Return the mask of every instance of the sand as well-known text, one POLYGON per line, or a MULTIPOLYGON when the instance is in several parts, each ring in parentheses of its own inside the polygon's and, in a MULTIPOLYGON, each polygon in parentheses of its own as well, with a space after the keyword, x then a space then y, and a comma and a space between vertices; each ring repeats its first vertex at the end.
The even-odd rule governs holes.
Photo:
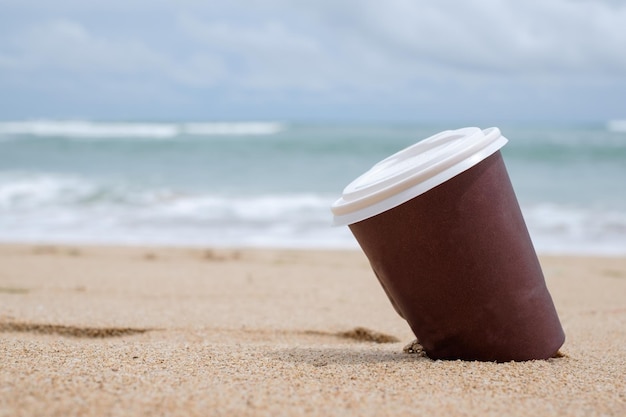
POLYGON ((442 415, 451 416, 626 416, 626 258, 540 257, 546 278, 567 335, 561 358, 517 363, 434 361, 419 353, 407 354, 402 348, 414 338, 406 323, 395 314, 361 252, 349 251, 225 250, 14 245, 0 245, 0 416, 104 416, 111 415, 258 416, 343 415, 378 416, 442 415))

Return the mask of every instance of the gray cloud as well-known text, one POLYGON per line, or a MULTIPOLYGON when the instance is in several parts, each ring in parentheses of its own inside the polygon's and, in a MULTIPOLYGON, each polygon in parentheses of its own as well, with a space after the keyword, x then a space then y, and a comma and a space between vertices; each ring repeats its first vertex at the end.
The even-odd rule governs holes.
POLYGON ((509 2, 489 0, 469 2, 443 1, 429 3, 404 0, 390 0, 386 2, 367 2, 358 15, 358 29, 365 41, 377 48, 385 50, 388 59, 401 62, 423 63, 442 68, 449 68, 459 71, 471 71, 503 72, 522 75, 530 73, 551 74, 557 73, 600 74, 610 73, 619 76, 626 72, 626 54, 618 53, 626 44, 626 7, 610 7, 600 2, 579 3, 562 0, 549 1, 509 2))
POLYGON ((382 94, 404 100, 425 100, 454 88, 469 91, 506 82, 508 87, 550 89, 559 95, 567 85, 591 87, 613 83, 621 89, 626 81, 626 2, 617 1, 563 0, 514 2, 499 0, 452 1, 370 0, 295 2, 286 0, 209 2, 187 0, 175 3, 142 0, 86 2, 63 0, 50 4, 27 0, 2 0, 5 12, 0 18, 0 91, 16 85, 16 79, 35 91, 38 85, 82 83, 84 87, 107 85, 112 88, 138 84, 137 91, 175 88, 204 90, 226 98, 256 91, 269 97, 297 93, 317 95, 320 100, 357 100, 382 94))
POLYGON ((98 36, 88 32, 84 26, 77 22, 63 19, 50 21, 39 25, 27 28, 12 39, 12 47, 18 51, 13 57, 22 70, 51 69, 58 69, 73 72, 85 72, 139 73, 150 67, 160 67, 163 63, 163 58, 138 41, 125 39, 115 39, 115 37, 98 36))

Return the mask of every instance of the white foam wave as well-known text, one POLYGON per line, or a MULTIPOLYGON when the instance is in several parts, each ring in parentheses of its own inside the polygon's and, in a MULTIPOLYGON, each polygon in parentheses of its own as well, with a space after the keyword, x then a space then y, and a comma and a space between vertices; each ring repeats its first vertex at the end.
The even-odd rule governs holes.
POLYGON ((86 139, 113 139, 136 138, 165 139, 172 138, 184 135, 197 136, 226 135, 273 135, 285 129, 284 125, 276 122, 248 122, 224 123, 220 122, 208 123, 146 123, 112 122, 70 121, 40 120, 33 121, 20 121, 0 122, 0 136, 60 137, 86 139))
POLYGON ((136 208, 149 207, 157 215, 162 212, 171 215, 189 215, 202 212, 204 216, 211 215, 226 214, 245 219, 274 219, 295 212, 315 213, 321 209, 328 210, 329 198, 311 193, 240 196, 232 196, 185 192, 163 188, 140 188, 123 183, 101 182, 89 181, 80 177, 59 174, 3 173, 0 177, 0 208, 7 210, 35 209, 44 206, 59 206, 80 208, 84 206, 104 205, 136 208))
POLYGON ((626 132, 626 119, 624 120, 612 120, 607 123, 607 128, 609 131, 618 132, 626 132))
POLYGON ((13 178, 3 175, 0 179, 0 208, 8 211, 22 209, 32 207, 40 207, 52 203, 56 203, 62 201, 66 201, 68 197, 83 194, 90 188, 88 184, 75 178, 67 177, 53 177, 42 175, 34 175, 18 176, 13 178))
POLYGON ((608 209, 549 204, 540 204, 522 208, 524 216, 537 251, 541 253, 566 254, 589 254, 622 255, 626 254, 626 212, 615 209, 608 209))
POLYGON ((0 176, 0 241, 43 241, 202 245, 301 247, 343 247, 355 245, 348 231, 331 228, 329 206, 331 198, 315 194, 239 196, 216 195, 211 193, 194 193, 161 188, 142 188, 122 183, 99 183, 65 175, 5 173, 0 176))
POLYGON ((278 133, 285 129, 282 124, 274 122, 246 122, 244 123, 188 123, 182 125, 182 130, 184 134, 193 135, 270 135, 278 133))
MULTIPOLYGON (((332 228, 329 208, 334 196, 311 193, 248 195, 219 195, 206 190, 193 192, 174 189, 148 187, 124 183, 88 180, 82 177, 54 174, 8 173, 0 173, 0 241, 41 241, 238 246, 305 247, 357 247, 347 228, 332 228)), ((551 204, 537 204, 523 207, 523 212, 535 246, 539 253, 626 255, 626 212, 618 209, 597 208, 551 204)))

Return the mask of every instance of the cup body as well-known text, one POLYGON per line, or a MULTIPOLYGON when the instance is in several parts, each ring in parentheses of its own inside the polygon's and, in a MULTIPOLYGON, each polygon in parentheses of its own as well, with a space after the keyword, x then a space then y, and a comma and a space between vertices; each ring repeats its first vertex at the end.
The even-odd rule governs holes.
POLYGON ((348 225, 369 260, 372 268, 397 312, 406 320, 428 356, 433 359, 459 359, 503 362, 551 358, 563 344, 565 336, 528 232, 501 154, 498 150, 475 165, 429 190, 385 211, 348 225))

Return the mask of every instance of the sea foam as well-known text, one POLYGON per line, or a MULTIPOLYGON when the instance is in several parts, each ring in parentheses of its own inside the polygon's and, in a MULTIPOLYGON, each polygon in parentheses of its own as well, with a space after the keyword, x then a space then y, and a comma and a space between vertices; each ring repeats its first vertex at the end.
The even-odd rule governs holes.
POLYGON ((69 121, 36 120, 32 121, 20 121, 0 122, 0 136, 62 137, 67 138, 98 139, 120 139, 137 138, 166 139, 186 135, 200 135, 204 136, 217 135, 269 135, 277 133, 285 129, 283 124, 276 122, 238 122, 234 123, 218 122, 186 123, 147 123, 115 122, 69 121))
MULTIPOLYGON (((357 248, 356 242, 345 227, 331 227, 331 214, 328 208, 334 196, 317 193, 305 193, 218 194, 207 190, 194 192, 171 188, 139 186, 123 182, 103 181, 99 182, 69 175, 21 173, 5 173, 0 176, 0 241, 47 241, 92 243, 288 247, 331 248, 357 248)), ((523 213, 536 248, 540 253, 577 253, 615 255, 626 255, 626 213, 616 210, 546 203, 522 206, 523 213)))
POLYGON ((626 119, 624 120, 612 120, 607 123, 607 127, 609 131, 618 132, 626 132, 626 119))

